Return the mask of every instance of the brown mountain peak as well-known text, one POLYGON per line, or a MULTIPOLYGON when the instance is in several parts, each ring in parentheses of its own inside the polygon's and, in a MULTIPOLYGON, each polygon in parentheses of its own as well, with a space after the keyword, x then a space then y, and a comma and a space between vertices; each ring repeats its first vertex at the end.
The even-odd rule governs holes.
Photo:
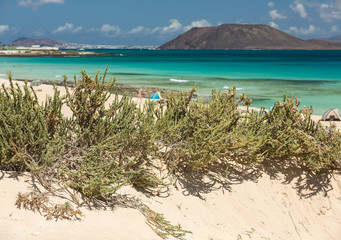
POLYGON ((224 24, 214 27, 199 27, 193 28, 161 46, 160 49, 341 49, 341 44, 327 42, 306 41, 293 36, 267 25, 259 24, 224 24))

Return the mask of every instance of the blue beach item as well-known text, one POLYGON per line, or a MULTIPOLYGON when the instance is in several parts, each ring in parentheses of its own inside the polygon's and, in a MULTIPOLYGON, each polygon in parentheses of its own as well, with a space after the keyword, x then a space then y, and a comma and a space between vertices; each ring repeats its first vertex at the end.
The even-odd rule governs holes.
POLYGON ((159 92, 155 92, 150 98, 151 99, 159 99, 157 100, 161 99, 161 96, 159 92))

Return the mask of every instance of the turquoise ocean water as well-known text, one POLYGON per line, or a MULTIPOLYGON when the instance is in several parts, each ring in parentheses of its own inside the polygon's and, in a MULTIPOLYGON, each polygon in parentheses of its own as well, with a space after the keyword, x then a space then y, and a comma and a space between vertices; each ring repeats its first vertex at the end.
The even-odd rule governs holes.
POLYGON ((236 85, 239 93, 249 94, 254 101, 252 105, 256 107, 262 106, 269 108, 277 98, 281 100, 284 93, 289 95, 293 94, 301 100, 301 105, 313 106, 315 114, 321 114, 329 108, 341 108, 341 51, 315 51, 243 50, 91 50, 99 52, 115 53, 119 56, 100 57, 0 57, 0 78, 6 78, 6 72, 11 71, 16 79, 30 79, 61 80, 63 74, 67 75, 69 79, 73 79, 73 74, 79 76, 79 72, 84 69, 92 75, 99 69, 102 73, 106 66, 109 65, 108 76, 117 77, 117 83, 139 86, 148 86, 188 91, 196 82, 199 87, 199 94, 209 95, 212 89, 221 89, 236 85))

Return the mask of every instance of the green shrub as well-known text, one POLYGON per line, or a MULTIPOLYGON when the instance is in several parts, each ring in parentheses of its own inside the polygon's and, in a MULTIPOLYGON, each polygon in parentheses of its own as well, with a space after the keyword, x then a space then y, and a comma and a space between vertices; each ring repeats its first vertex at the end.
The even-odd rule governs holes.
POLYGON ((14 85, 12 79, 11 73, 8 73, 10 84, 10 88, 7 90, 3 84, 0 94, 0 120, 1 124, 0 131, 0 164, 2 168, 14 170, 33 170, 45 165, 49 162, 44 157, 48 150, 51 143, 54 139, 55 132, 59 125, 61 120, 61 114, 60 110, 61 102, 59 96, 55 90, 55 101, 50 99, 45 103, 45 108, 39 105, 36 94, 31 86, 30 88, 26 82, 22 89, 18 84, 14 85))
POLYGON ((341 158, 340 132, 336 132, 333 128, 327 129, 323 128, 320 123, 315 123, 311 118, 309 113, 303 115, 301 111, 298 111, 299 102, 292 97, 284 96, 283 102, 277 101, 271 111, 260 116, 253 114, 249 115, 249 131, 252 131, 259 143, 257 152, 261 160, 271 159, 269 160, 281 159, 287 162, 289 161, 304 165, 314 170, 340 167, 336 160, 341 158))
POLYGON ((300 103, 292 97, 285 96, 283 101, 277 101, 272 110, 265 114, 264 108, 258 112, 248 111, 242 115, 237 108, 239 104, 250 106, 251 100, 243 95, 236 99, 236 89, 234 88, 224 93, 212 91, 212 100, 191 100, 195 88, 186 94, 181 92, 178 97, 172 96, 168 99, 166 110, 159 114, 158 125, 158 131, 162 132, 161 143, 165 148, 164 160, 173 171, 181 172, 185 170, 203 171, 214 165, 226 166, 230 162, 236 162, 246 165, 261 163, 265 161, 282 161, 298 165, 303 165, 313 170, 336 168, 340 167, 341 146, 340 141, 340 133, 332 129, 325 129, 319 124, 311 120, 309 114, 304 116, 297 109, 300 103))

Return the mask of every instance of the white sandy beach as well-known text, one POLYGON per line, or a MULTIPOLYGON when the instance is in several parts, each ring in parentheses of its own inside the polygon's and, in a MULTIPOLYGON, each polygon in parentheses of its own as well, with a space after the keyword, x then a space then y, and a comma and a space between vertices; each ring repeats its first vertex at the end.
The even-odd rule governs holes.
MULTIPOLYGON (((271 170, 257 171, 237 169, 231 169, 231 173, 236 178, 223 183, 206 178, 198 184, 194 181, 190 182, 178 181, 175 186, 171 186, 167 197, 164 193, 159 196, 149 197, 137 191, 131 187, 124 187, 118 192, 126 193, 139 198, 152 209, 160 213, 164 214, 165 218, 175 224, 179 223, 183 228, 193 233, 185 236, 185 239, 201 240, 245 240, 250 239, 293 240, 297 239, 310 240, 341 240, 341 174, 324 173, 319 176, 313 176, 309 173, 304 174, 296 172, 292 169, 286 169, 276 174, 271 170)), ((0 240, 42 239, 46 240, 73 239, 95 240, 114 239, 160 239, 145 222, 145 218, 138 210, 121 208, 113 209, 90 209, 84 206, 80 209, 84 215, 81 221, 46 221, 41 214, 16 208, 15 203, 17 194, 29 192, 32 186, 27 176, 14 177, 11 172, 0 172, 0 240)), ((49 85, 41 85, 33 88, 42 90, 36 93, 41 102, 45 100, 46 96, 53 94, 53 87, 49 85)), ((63 111, 66 116, 71 116, 71 111, 64 107, 63 111)), ((8 86, 8 80, 0 79, 0 84, 4 83, 8 86)), ((65 92, 64 87, 59 87, 62 96, 65 92)), ((317 120, 322 116, 312 116, 317 120)), ((340 121, 336 125, 341 129, 340 121)))

